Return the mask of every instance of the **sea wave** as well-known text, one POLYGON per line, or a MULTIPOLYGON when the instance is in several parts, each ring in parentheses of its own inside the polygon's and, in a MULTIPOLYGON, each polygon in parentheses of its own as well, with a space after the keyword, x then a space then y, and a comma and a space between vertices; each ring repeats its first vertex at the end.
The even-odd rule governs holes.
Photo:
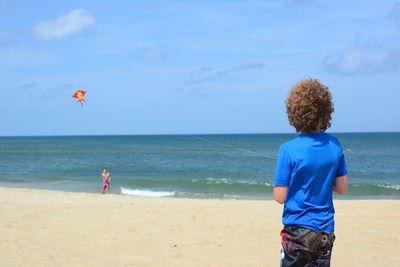
POLYGON ((125 188, 121 187, 121 194, 128 195, 138 196, 149 197, 167 197, 174 196, 176 192, 174 191, 157 191, 145 190, 133 189, 125 188))
POLYGON ((209 177, 211 178, 199 179, 194 179, 193 178, 192 183, 206 184, 213 185, 221 185, 219 184, 232 185, 236 184, 239 185, 248 185, 255 186, 253 185, 271 187, 272 183, 271 182, 259 181, 248 179, 241 179, 237 180, 226 178, 215 178, 209 177))
POLYGON ((377 184, 378 187, 392 189, 396 190, 400 190, 400 184, 377 184))
MULTIPOLYGON (((119 186, 126 188, 157 191, 195 192, 215 193, 219 194, 223 193, 234 194, 244 194, 272 192, 273 186, 272 181, 259 180, 252 178, 218 178, 214 178, 210 177, 208 178, 176 179, 150 179, 152 178, 144 179, 125 179, 119 181, 119 186)), ((175 197, 177 197, 176 193, 175 197)))
POLYGON ((353 196, 400 196, 400 184, 396 183, 360 183, 356 184, 349 184, 349 188, 348 195, 353 196))

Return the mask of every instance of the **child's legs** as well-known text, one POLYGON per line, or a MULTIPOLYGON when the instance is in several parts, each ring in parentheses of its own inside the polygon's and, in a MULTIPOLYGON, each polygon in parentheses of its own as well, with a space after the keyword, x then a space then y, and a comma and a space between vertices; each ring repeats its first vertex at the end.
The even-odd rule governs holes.
POLYGON ((334 238, 334 234, 328 243, 320 244, 310 250, 310 243, 312 238, 315 237, 316 232, 301 227, 293 226, 289 226, 284 228, 281 232, 282 241, 281 246, 281 266, 286 267, 293 266, 314 266, 329 267, 330 265, 331 254, 334 238))
POLYGON ((288 251, 281 243, 281 253, 280 266, 283 267, 296 267, 305 266, 309 261, 306 256, 299 253, 292 251, 288 251))
POLYGON ((110 193, 110 184, 109 183, 105 183, 103 186, 104 190, 108 191, 106 192, 109 193, 110 193))
POLYGON ((102 194, 104 194, 108 187, 106 183, 103 183, 102 188, 102 194))

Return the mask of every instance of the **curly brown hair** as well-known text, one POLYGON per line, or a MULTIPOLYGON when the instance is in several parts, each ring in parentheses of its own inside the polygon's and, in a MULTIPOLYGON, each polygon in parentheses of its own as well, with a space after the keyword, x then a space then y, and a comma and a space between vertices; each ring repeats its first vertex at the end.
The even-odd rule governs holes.
POLYGON ((285 103, 289 122, 296 130, 298 132, 302 134, 307 134, 314 133, 325 130, 331 126, 331 115, 334 110, 332 101, 332 97, 328 87, 319 82, 317 79, 306 79, 300 81, 296 84, 292 88, 285 103))

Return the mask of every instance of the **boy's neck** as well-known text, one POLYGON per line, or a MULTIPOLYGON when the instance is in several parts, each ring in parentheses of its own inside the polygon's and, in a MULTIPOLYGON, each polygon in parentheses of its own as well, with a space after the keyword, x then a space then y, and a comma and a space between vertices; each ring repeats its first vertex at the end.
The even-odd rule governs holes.
POLYGON ((299 133, 302 135, 314 135, 325 131, 323 130, 317 130, 319 131, 315 131, 306 133, 299 133))

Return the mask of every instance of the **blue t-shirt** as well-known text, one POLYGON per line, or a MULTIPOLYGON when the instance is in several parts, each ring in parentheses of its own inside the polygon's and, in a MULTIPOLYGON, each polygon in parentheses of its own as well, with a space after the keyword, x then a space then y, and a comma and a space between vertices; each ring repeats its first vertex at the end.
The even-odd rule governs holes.
POLYGON ((332 198, 332 192, 335 178, 346 175, 347 171, 343 151, 338 140, 334 137, 322 131, 315 134, 300 134, 296 138, 281 145, 278 158, 274 185, 288 187, 288 191, 283 212, 282 221, 285 226, 290 225, 295 225, 310 229, 314 231, 324 231, 328 233, 333 233, 334 229, 334 210, 332 198))

